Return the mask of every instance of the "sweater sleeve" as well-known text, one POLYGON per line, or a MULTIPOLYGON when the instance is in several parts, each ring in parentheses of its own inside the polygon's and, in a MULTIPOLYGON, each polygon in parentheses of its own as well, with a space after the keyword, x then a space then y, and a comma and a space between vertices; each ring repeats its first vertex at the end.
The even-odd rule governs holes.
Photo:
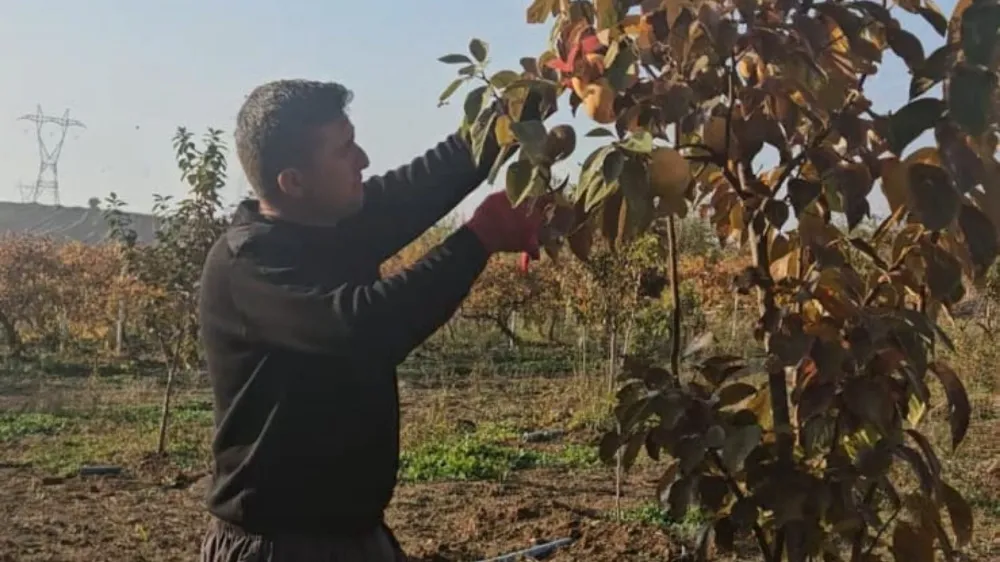
POLYGON ((274 346, 309 353, 385 358, 397 364, 453 315, 486 265, 488 255, 480 242, 471 231, 463 226, 412 266, 396 275, 369 283, 345 281, 333 287, 317 287, 305 280, 299 268, 283 256, 239 255, 235 257, 230 281, 232 297, 241 313, 249 338, 274 346))
POLYGON ((430 150, 405 165, 379 176, 370 177, 364 183, 364 204, 359 214, 354 217, 354 229, 365 234, 366 244, 383 259, 393 255, 448 214, 487 178, 488 170, 476 165, 469 143, 458 133, 449 136, 430 150))

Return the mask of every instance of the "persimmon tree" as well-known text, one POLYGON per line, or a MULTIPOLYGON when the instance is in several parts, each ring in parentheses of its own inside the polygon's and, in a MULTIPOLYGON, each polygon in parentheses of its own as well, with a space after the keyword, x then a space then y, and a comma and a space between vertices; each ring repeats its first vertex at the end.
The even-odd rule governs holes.
POLYGON ((599 125, 586 135, 608 140, 585 158, 570 200, 574 218, 561 235, 570 241, 597 223, 612 245, 665 224, 672 283, 678 284, 675 221, 694 210, 711 220, 720 241, 738 245, 753 261, 735 280, 736 290, 757 296, 758 314, 754 335, 766 359, 758 365, 736 356, 684 355, 676 344, 668 366, 627 359, 615 411, 620 426, 602 439, 600 456, 609 461, 621 454, 628 468, 642 449, 665 465, 656 494, 678 519, 695 503, 712 516, 699 538, 696 555, 704 560, 712 548, 731 549, 737 537, 753 538, 764 560, 932 560, 938 550, 951 557, 971 540, 973 525, 969 504, 946 479, 935 448, 921 430, 935 378, 944 388, 953 449, 963 441, 970 421, 969 401, 960 378, 934 351, 951 343, 936 322, 997 259, 1000 216, 1000 162, 996 161, 999 3, 993 0, 960 1, 949 21, 931 0, 910 0, 891 6, 871 1, 731 0, 533 0, 527 10, 528 24, 552 23, 551 43, 540 55, 522 58, 520 70, 488 71, 487 43, 473 39, 468 53, 443 56, 442 62, 459 65, 458 77, 442 94, 444 100, 469 81, 477 85, 465 97, 463 122, 479 147, 490 137, 520 153, 506 169, 505 184, 512 201, 528 205, 550 192, 564 193, 568 180, 554 178, 553 164, 568 157, 572 127, 546 128, 545 121, 564 101, 573 114, 583 113, 599 125), (877 111, 864 86, 888 56, 900 59, 911 73, 910 100, 896 111, 877 111), (941 46, 927 47, 896 18, 900 9, 922 18, 944 38, 941 46), (878 184, 892 213, 867 235, 856 227, 871 214, 869 196, 878 184))
POLYGON ((9 234, 0 239, 0 311, 0 325, 3 329, 9 353, 13 356, 22 355, 27 340, 36 340, 54 337, 58 320, 60 298, 59 287, 66 271, 58 258, 55 241, 49 237, 9 234))
POLYGON ((553 303, 558 303, 557 287, 551 274, 551 266, 531 267, 527 272, 521 269, 515 258, 508 256, 499 256, 489 261, 483 273, 472 287, 469 296, 459 310, 460 317, 467 320, 488 323, 504 334, 512 345, 518 345, 522 342, 520 337, 512 327, 512 320, 516 314, 530 315, 536 322, 553 303))
POLYGON ((144 285, 139 306, 146 331, 157 343, 159 354, 166 367, 166 378, 157 449, 158 454, 164 454, 174 380, 179 369, 196 364, 199 355, 197 311, 198 301, 198 286, 204 261, 212 245, 228 224, 228 219, 222 215, 221 191, 225 187, 227 164, 225 154, 226 146, 221 139, 222 131, 210 128, 203 137, 201 148, 194 142, 192 133, 180 127, 173 140, 176 160, 183 180, 189 187, 188 196, 173 205, 170 197, 157 195, 153 211, 158 223, 155 243, 139 249, 134 246, 135 237, 129 225, 121 221, 112 223, 112 230, 130 251, 132 261, 127 268, 144 285))
POLYGON ((91 245, 71 240, 56 247, 56 256, 65 272, 58 288, 58 299, 65 325, 68 343, 75 345, 104 348, 111 340, 111 329, 116 323, 118 312, 118 304, 124 297, 137 288, 129 278, 122 278, 120 274, 126 255, 119 245, 106 243, 91 245))

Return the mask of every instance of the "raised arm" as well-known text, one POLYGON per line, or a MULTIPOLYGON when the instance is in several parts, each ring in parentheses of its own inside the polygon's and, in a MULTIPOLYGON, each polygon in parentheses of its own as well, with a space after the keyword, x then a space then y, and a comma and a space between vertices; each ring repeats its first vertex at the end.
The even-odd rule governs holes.
POLYGON ((243 255, 235 257, 230 279, 232 295, 245 320, 249 336, 271 345, 308 353, 340 355, 347 357, 382 357, 396 364, 447 321, 458 307, 485 266, 489 253, 469 227, 462 227, 408 269, 394 276, 371 283, 344 282, 334 287, 319 288, 305 280, 293 257, 285 255, 243 255))
POLYGON ((490 255, 500 252, 527 252, 538 257, 538 231, 543 218, 538 210, 513 209, 504 192, 497 192, 486 198, 467 223, 453 233, 416 263, 397 275, 368 283, 345 281, 330 287, 320 287, 306 279, 295 252, 262 250, 252 246, 233 257, 229 277, 229 290, 245 322, 244 329, 250 338, 278 347, 309 353, 340 355, 346 357, 380 357, 397 364, 452 316, 483 270, 490 255))
POLYGON ((484 182, 499 151, 495 143, 487 143, 483 150, 483 165, 477 165, 469 142, 462 133, 454 133, 423 154, 405 165, 381 175, 369 178, 364 184, 365 198, 363 208, 355 218, 365 233, 366 244, 384 258, 393 255, 448 214, 467 196, 484 182))

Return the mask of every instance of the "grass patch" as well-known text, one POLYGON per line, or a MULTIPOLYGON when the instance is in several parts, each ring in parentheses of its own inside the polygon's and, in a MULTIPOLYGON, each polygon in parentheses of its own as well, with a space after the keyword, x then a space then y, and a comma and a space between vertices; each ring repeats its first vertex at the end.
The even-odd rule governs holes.
POLYGON ((510 443, 517 439, 517 432, 505 424, 483 424, 473 433, 448 436, 422 444, 401 454, 401 479, 405 481, 422 482, 444 480, 504 480, 511 472, 534 468, 561 468, 572 469, 589 467, 599 463, 598 454, 595 448, 577 444, 571 444, 552 450, 538 450, 510 443))
POLYGON ((545 467, 573 469, 579 469, 593 467, 600 464, 599 456, 597 447, 578 444, 567 444, 556 451, 543 453, 541 465, 545 467))
MULTIPOLYGON (((76 472, 82 466, 93 464, 113 464, 129 467, 135 466, 156 449, 160 417, 160 406, 155 404, 131 405, 61 411, 57 414, 41 412, 20 412, 0 415, 0 442, 12 445, 10 449, 18 461, 32 464, 53 475, 64 475, 76 472)), ((167 437, 167 451, 171 464, 182 470, 203 468, 209 460, 212 425, 212 404, 202 401, 191 401, 177 404, 171 411, 167 437)))
POLYGON ((695 536, 703 525, 709 521, 707 515, 696 507, 690 508, 681 520, 675 520, 663 509, 657 504, 650 502, 634 508, 622 511, 622 521, 666 528, 675 536, 689 538, 695 536))
POLYGON ((506 446, 482 440, 472 434, 453 440, 429 443, 409 452, 404 452, 401 457, 401 478, 407 481, 457 480, 497 480, 505 478, 512 471, 535 467, 541 459, 541 455, 534 451, 506 446))
POLYGON ((31 436, 48 436, 55 435, 63 431, 72 424, 72 420, 69 416, 40 412, 24 412, 22 413, 10 413, 0 414, 0 442, 13 442, 31 436))

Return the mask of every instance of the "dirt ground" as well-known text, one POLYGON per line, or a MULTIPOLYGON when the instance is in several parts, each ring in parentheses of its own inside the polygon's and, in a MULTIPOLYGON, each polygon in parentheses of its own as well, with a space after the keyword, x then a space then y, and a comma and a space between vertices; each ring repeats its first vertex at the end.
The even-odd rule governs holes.
MULTIPOLYGON (((83 561, 195 561, 207 517, 202 507, 208 466, 150 459, 151 441, 136 438, 129 428, 107 424, 100 414, 87 413, 85 427, 46 432, 0 443, 0 562, 83 561), (61 460, 53 465, 53 451, 82 449, 101 451, 124 470, 115 476, 80 476, 63 469, 61 460), (111 450, 103 441, 111 431, 111 450)), ((615 522, 614 481, 610 469, 595 465, 579 469, 541 468, 519 470, 499 480, 401 482, 386 518, 414 561, 472 561, 491 558, 568 536, 574 542, 555 551, 548 560, 673 560, 683 553, 674 531, 645 521, 615 522)), ((588 389, 562 381, 542 379, 516 382, 474 378, 453 385, 423 382, 403 383, 404 445, 431 442, 461 426, 479 422, 506 423, 516 419, 518 427, 530 429, 575 424, 580 427, 559 441, 586 442, 598 434, 586 428, 588 412, 578 406, 588 389), (531 408, 542 401, 548 408, 531 408)), ((2 405, 5 412, 74 411, 99 400, 101 411, 119 406, 156 405, 158 386, 141 383, 92 386, 54 379, 37 389, 33 384, 6 384, 2 405)), ((650 502, 656 467, 645 466, 630 475, 620 507, 634 512, 650 502)), ((185 388, 176 401, 180 404, 207 399, 203 388, 185 388)), ((192 429, 178 420, 172 433, 175 447, 182 447, 180 432, 192 429)), ((205 453, 208 434, 202 431, 198 449, 205 453)), ((552 449, 560 444, 547 443, 537 447, 552 449)))
MULTIPOLYGON (((603 512, 612 507, 612 489, 606 476, 595 474, 569 474, 540 471, 520 474, 514 481, 500 485, 485 482, 412 484, 400 487, 387 520, 414 561, 474 561, 526 548, 533 544, 568 537, 576 539, 572 545, 557 551, 551 560, 671 560, 676 553, 667 532, 642 523, 618 524, 608 521, 603 512)), ((206 519, 202 507, 203 481, 171 487, 133 478, 87 477, 47 483, 27 469, 6 469, 0 472, 0 492, 3 498, 3 521, 0 525, 0 560, 25 562, 121 560, 150 561, 194 560, 206 519)))
MULTIPOLYGON (((210 424, 202 411, 182 410, 184 404, 206 404, 204 387, 191 383, 181 390, 171 437, 171 459, 150 460, 156 433, 146 411, 155 413, 160 387, 148 381, 101 384, 51 380, 41 389, 29 384, 6 384, 0 417, 7 411, 9 427, 0 426, 0 562, 83 561, 195 561, 206 520, 203 504, 210 424), (123 473, 113 476, 75 476, 77 458, 120 465, 123 473), (72 421, 48 426, 45 417, 19 419, 9 412, 54 412, 72 421)), ((629 516, 616 520, 613 471, 597 464, 553 465, 514 470, 502 478, 466 481, 407 481, 400 484, 387 520, 414 561, 475 562, 566 537, 574 540, 545 559, 559 561, 683 561, 697 527, 683 528, 642 514, 651 503, 658 474, 656 464, 640 462, 626 480, 620 509, 629 516)), ((596 387, 606 384, 603 380, 527 377, 514 380, 473 376, 458 382, 413 381, 403 384, 404 449, 415 450, 467 426, 507 424, 518 431, 558 428, 567 432, 554 442, 528 445, 540 451, 589 450, 600 433, 594 428, 596 387)), ((949 471, 963 473, 962 492, 980 490, 971 500, 977 517, 974 561, 1000 560, 1000 504, 994 491, 1000 482, 1000 453, 991 433, 982 434, 983 427, 995 429, 997 418, 989 411, 976 421, 974 458, 944 459, 949 471)), ((749 555, 717 557, 713 560, 754 560, 749 555)))

